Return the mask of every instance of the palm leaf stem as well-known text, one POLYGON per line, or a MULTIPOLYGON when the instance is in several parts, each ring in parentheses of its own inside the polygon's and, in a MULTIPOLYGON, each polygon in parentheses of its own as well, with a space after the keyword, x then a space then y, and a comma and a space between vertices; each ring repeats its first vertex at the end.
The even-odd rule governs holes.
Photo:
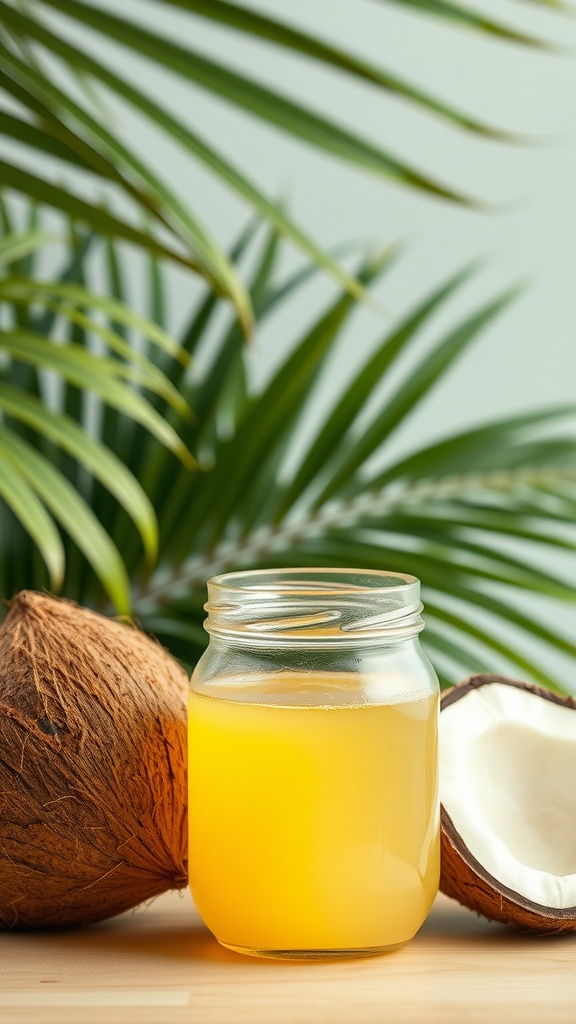
POLYGON ((404 506, 418 506, 438 498, 442 500, 455 499, 477 494, 479 490, 513 493, 517 486, 537 486, 548 481, 565 480, 576 482, 576 471, 571 469, 561 470, 544 467, 531 468, 523 467, 516 471, 488 473, 473 473, 405 484, 394 490, 367 492, 350 499, 331 502, 317 509, 312 509, 292 519, 288 518, 279 524, 260 527, 250 537, 221 541, 212 552, 188 559, 179 567, 158 570, 145 585, 134 593, 134 608, 143 609, 151 602, 172 600, 198 586, 203 586, 208 578, 238 565, 257 563, 266 557, 286 549, 292 550, 304 539, 320 538, 336 529, 352 528, 361 524, 367 515, 377 517, 382 523, 388 514, 396 512, 404 506))

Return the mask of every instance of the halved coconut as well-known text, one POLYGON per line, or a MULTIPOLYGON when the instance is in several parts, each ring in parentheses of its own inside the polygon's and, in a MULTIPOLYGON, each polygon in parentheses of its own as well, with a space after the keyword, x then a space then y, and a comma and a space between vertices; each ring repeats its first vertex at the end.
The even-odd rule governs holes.
POLYGON ((522 682, 491 675, 477 675, 443 694, 440 719, 440 790, 442 809, 442 863, 440 887, 443 892, 487 917, 515 927, 550 933, 576 929, 576 713, 576 701, 522 682))

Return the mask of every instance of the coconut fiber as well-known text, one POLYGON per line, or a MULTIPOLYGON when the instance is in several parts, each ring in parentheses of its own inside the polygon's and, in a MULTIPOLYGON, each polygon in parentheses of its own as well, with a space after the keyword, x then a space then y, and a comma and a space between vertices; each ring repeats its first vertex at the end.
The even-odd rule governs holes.
POLYGON ((162 647, 135 628, 58 599, 33 592, 22 592, 13 600, 0 631, 0 927, 17 928, 87 924, 115 915, 171 888, 183 888, 187 883, 186 844, 186 674, 162 647))

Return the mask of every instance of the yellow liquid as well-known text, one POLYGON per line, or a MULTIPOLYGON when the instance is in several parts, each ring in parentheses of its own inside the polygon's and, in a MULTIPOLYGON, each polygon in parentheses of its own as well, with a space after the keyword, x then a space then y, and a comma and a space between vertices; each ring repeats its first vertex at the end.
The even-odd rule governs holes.
POLYGON ((189 707, 189 774, 190 882, 197 909, 221 944, 249 953, 302 954, 373 952, 395 947, 411 938, 425 919, 437 890, 439 871, 438 803, 436 769, 437 696, 381 706, 285 706, 242 702, 191 693, 189 707))

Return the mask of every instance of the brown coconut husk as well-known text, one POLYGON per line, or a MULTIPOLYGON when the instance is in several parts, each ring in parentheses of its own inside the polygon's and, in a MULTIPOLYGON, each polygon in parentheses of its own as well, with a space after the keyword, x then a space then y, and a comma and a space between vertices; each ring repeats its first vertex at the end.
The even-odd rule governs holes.
POLYGON ((63 600, 32 592, 22 592, 12 601, 0 633, 0 927, 35 927, 88 924, 117 914, 172 888, 182 888, 187 884, 186 761, 186 673, 161 646, 136 629, 63 600))
MULTIPOLYGON (((514 928, 535 933, 552 935, 576 930, 576 907, 560 909, 547 907, 529 900, 521 894, 508 888, 490 874, 471 852, 457 831, 446 809, 441 807, 441 867, 440 888, 442 892, 485 917, 514 928)), ((533 693, 544 699, 576 711, 576 702, 573 698, 562 696, 532 684, 495 675, 482 674, 470 677, 442 694, 441 711, 470 692, 482 686, 498 683, 516 687, 533 693)))

